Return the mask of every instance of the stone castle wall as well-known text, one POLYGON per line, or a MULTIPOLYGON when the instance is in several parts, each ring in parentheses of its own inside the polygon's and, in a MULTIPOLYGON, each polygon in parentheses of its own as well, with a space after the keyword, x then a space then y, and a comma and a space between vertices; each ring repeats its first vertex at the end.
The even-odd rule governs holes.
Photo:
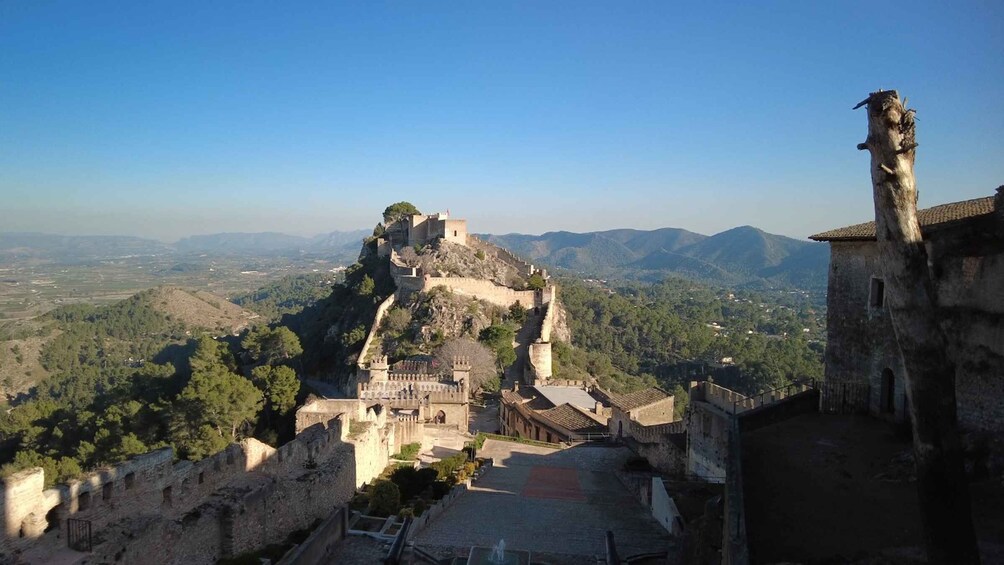
MULTIPOLYGON (((937 232, 926 236, 940 310, 957 358, 956 388, 959 422, 965 428, 994 432, 1004 431, 1004 404, 998 401, 1004 394, 1004 284, 1004 238, 992 230, 1004 231, 1004 220, 998 220, 1000 226, 995 228, 993 222, 976 223, 964 229, 937 232)), ((827 316, 828 340, 825 354, 827 383, 860 383, 869 385, 871 413, 897 420, 906 420, 905 368, 902 363, 887 308, 874 304, 872 280, 883 278, 876 242, 831 242, 827 316), (890 406, 884 374, 893 376, 893 398, 890 406)))
POLYGON ((4 479, 2 493, 4 539, 0 545, 0 562, 30 548, 66 547, 66 518, 89 520, 96 545, 93 554, 82 563, 133 562, 170 563, 213 563, 221 558, 259 549, 266 544, 281 542, 290 532, 309 526, 313 521, 328 515, 334 506, 347 502, 358 485, 371 480, 384 469, 394 442, 395 425, 387 425, 385 414, 372 408, 362 410, 368 425, 349 436, 349 414, 306 427, 295 439, 277 449, 250 438, 200 462, 175 461, 172 449, 166 448, 142 455, 54 488, 45 489, 42 469, 28 469, 4 479))
POLYGON ((379 331, 383 320, 389 310, 395 303, 395 295, 393 293, 378 306, 373 323, 364 342, 357 364, 359 370, 364 372, 369 355, 370 349, 379 331))
POLYGON ((533 290, 518 291, 486 280, 467 277, 434 277, 426 275, 417 277, 403 276, 395 278, 398 285, 399 292, 407 294, 418 292, 428 292, 437 287, 443 287, 458 295, 473 297, 505 308, 517 303, 525 308, 530 309, 543 304, 541 297, 533 290))

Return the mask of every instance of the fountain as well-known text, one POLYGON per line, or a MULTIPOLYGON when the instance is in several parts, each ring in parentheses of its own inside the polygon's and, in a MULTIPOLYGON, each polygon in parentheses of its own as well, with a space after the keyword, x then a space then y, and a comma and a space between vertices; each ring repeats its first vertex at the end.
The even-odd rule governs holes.
POLYGON ((530 554, 526 551, 506 549, 504 540, 500 539, 499 542, 490 548, 484 547, 473 547, 467 562, 470 565, 528 565, 530 561, 530 554))
POLYGON ((488 558, 489 563, 496 565, 505 565, 505 544, 504 539, 500 539, 500 540, 493 549, 488 558))

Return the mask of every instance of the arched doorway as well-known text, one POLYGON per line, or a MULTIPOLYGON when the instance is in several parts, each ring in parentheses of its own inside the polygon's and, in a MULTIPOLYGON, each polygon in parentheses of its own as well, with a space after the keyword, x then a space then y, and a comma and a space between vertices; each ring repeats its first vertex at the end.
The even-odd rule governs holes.
POLYGON ((881 397, 880 412, 887 414, 895 414, 895 376, 891 369, 886 368, 882 370, 881 381, 881 397))
POLYGON ((622 438, 623 436, 623 422, 622 420, 618 420, 618 438, 622 438))
POLYGON ((437 424, 446 424, 446 415, 443 410, 439 410, 435 416, 433 421, 437 424))

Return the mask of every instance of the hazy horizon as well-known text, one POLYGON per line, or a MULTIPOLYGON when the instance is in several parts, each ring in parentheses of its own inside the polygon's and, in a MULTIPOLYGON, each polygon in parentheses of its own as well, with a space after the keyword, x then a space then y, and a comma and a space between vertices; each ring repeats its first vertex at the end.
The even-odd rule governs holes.
POLYGON ((300 235, 373 228, 386 204, 408 199, 425 212, 449 209, 478 233, 528 233, 674 227, 711 235, 743 224, 795 238, 873 218, 868 154, 854 148, 866 135, 866 116, 850 107, 878 88, 897 88, 918 112, 917 174, 921 207, 990 195, 1004 182, 1004 33, 1004 4, 914 2, 909 9, 872 3, 675 6, 659 3, 438 4, 257 6, 190 3, 164 5, 54 2, 0 4, 0 71, 6 79, 0 91, 0 231, 139 236, 171 242, 188 235, 271 231, 300 235))

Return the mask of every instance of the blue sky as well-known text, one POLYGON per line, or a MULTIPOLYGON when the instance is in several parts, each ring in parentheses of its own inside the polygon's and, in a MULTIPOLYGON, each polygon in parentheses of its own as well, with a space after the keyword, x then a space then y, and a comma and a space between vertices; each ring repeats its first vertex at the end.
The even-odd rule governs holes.
POLYGON ((195 233, 272 230, 306 234, 373 226, 385 205, 406 198, 427 212, 448 208, 478 231, 499 233, 673 226, 708 234, 745 224, 796 237, 868 219, 872 213, 867 153, 854 150, 865 134, 865 113, 850 108, 875 88, 897 88, 918 111, 918 183, 922 206, 992 194, 1004 177, 1004 2, 877 2, 693 3, 653 2, 114 2, 0 1, 0 6, 0 231, 143 235, 169 240, 195 233))

